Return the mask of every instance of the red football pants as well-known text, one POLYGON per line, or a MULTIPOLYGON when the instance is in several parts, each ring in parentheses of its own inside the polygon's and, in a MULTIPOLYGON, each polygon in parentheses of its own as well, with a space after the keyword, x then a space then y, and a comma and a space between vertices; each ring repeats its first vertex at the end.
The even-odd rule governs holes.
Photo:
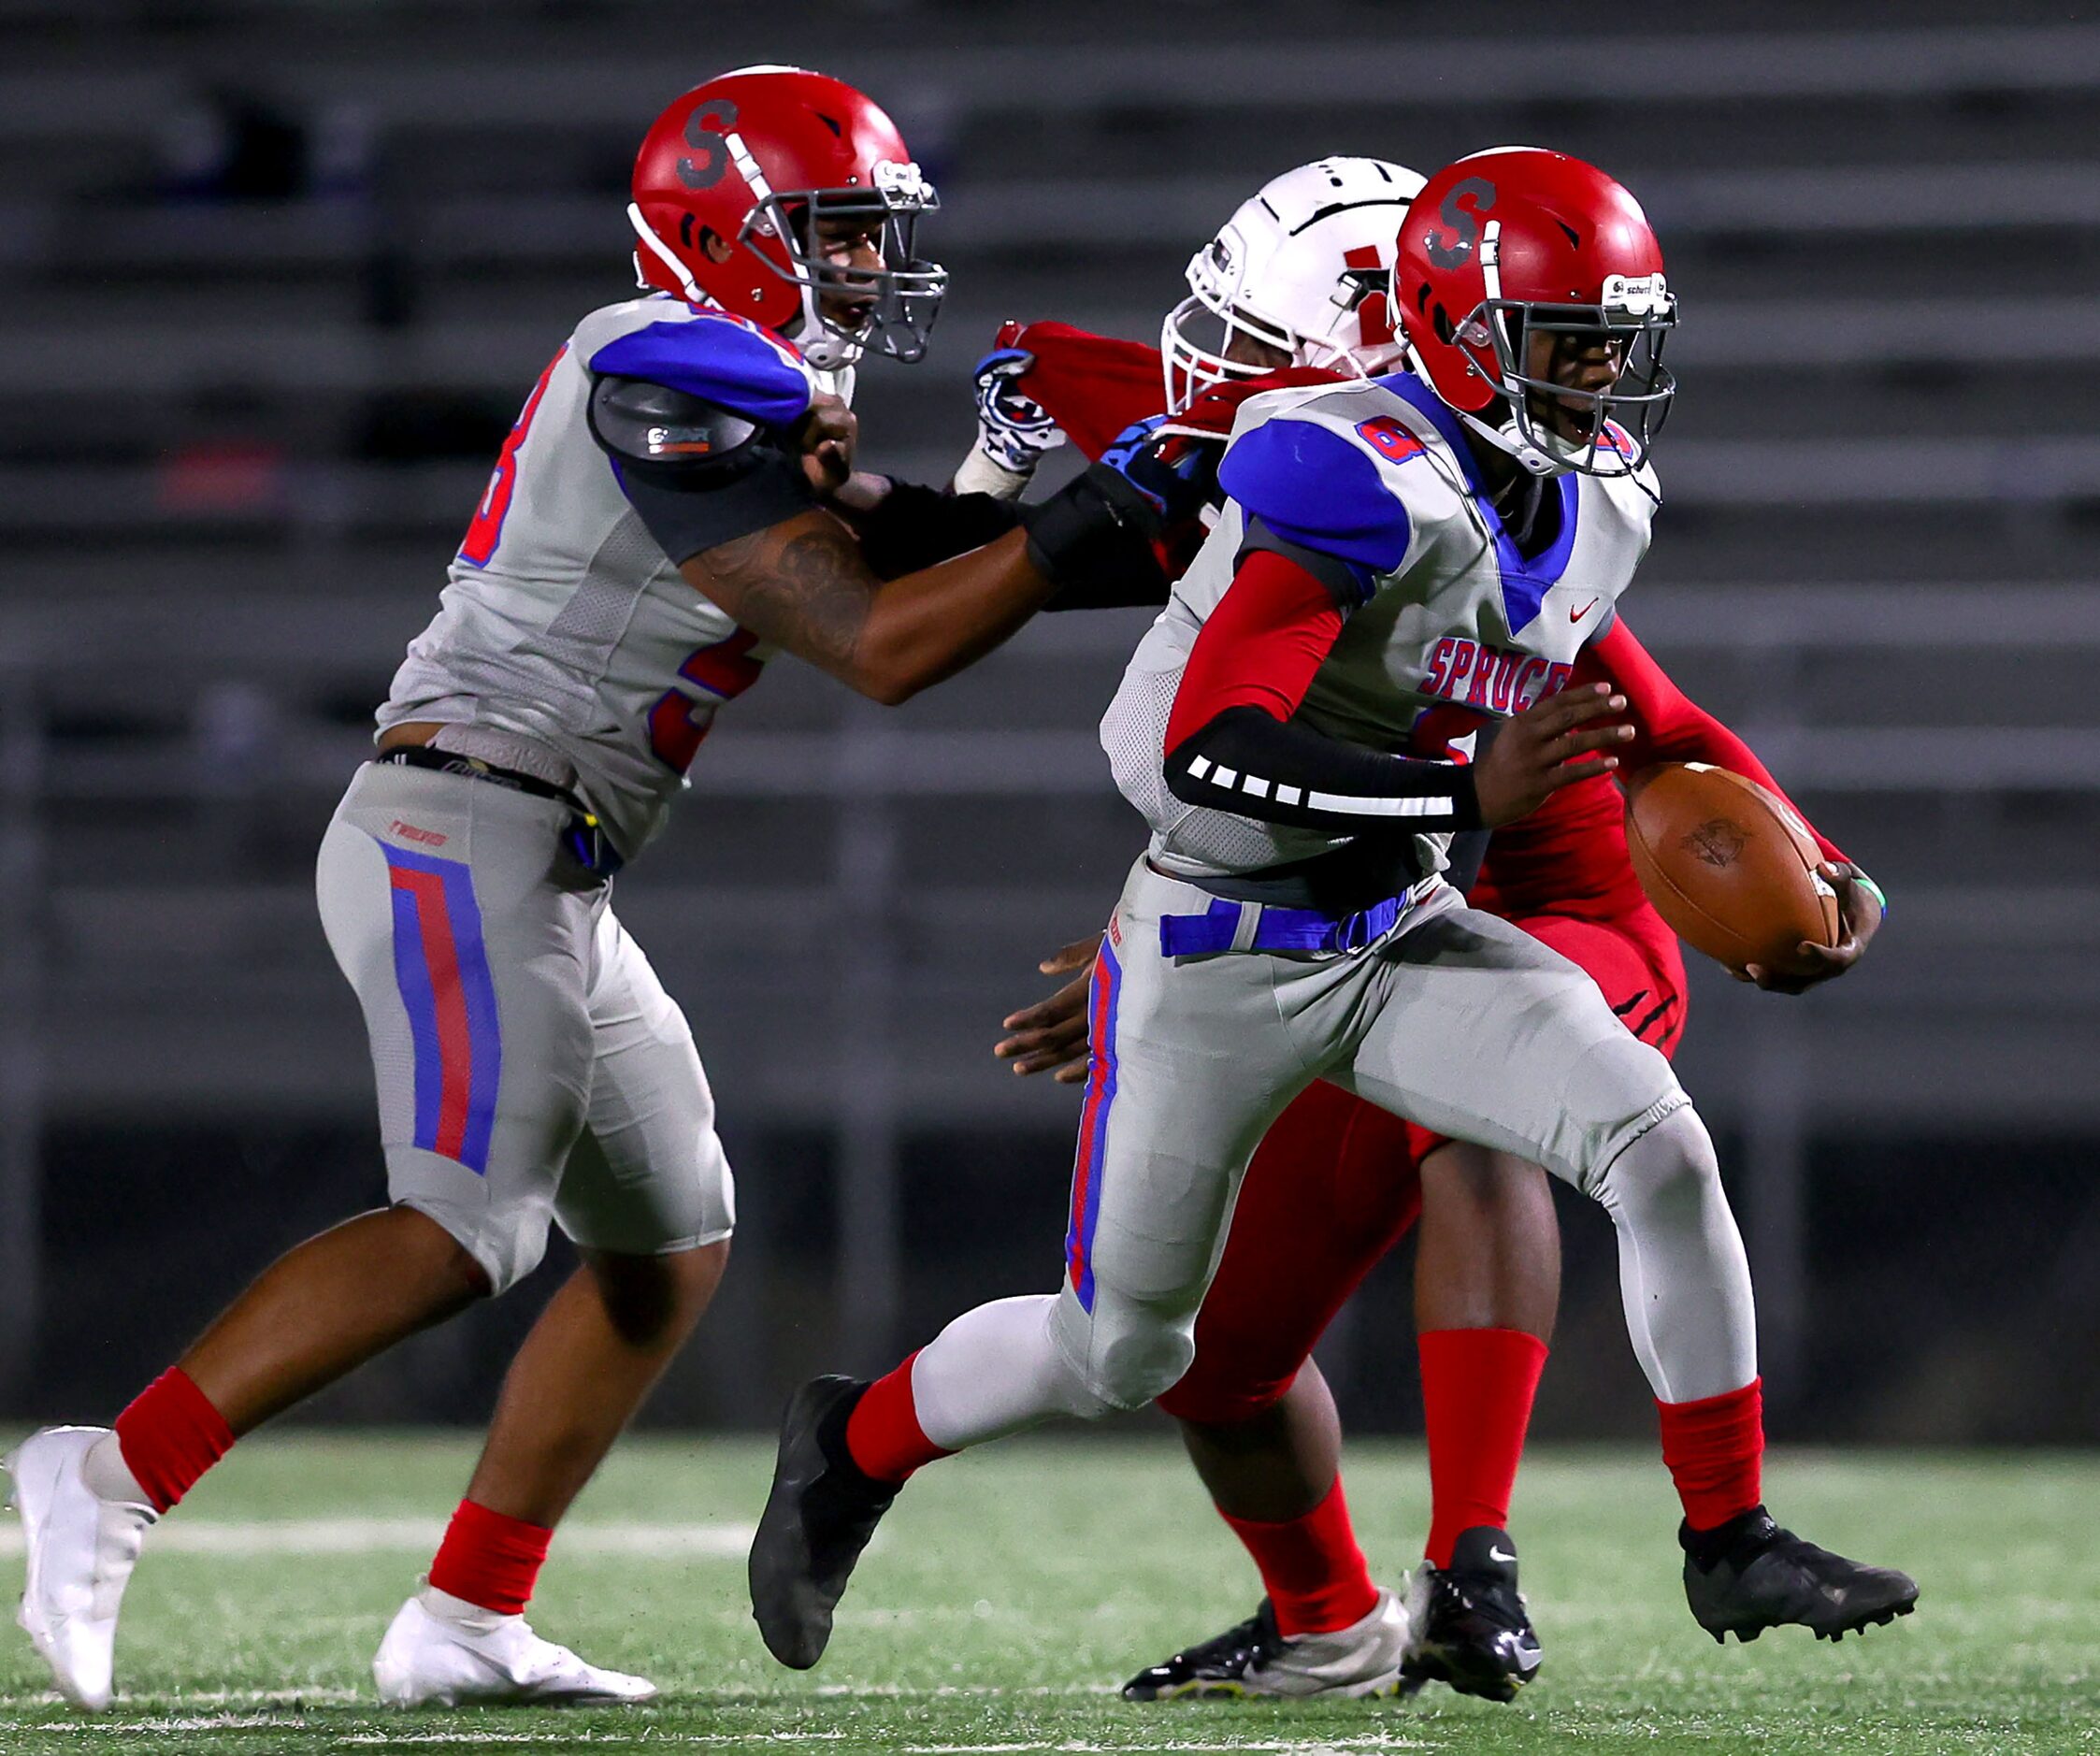
MULTIPOLYGON (((1372 1268, 1414 1225, 1420 1213, 1419 1163, 1446 1139, 1324 1082, 1316 1082, 1298 1097, 1266 1133, 1244 1181, 1220 1269, 1198 1317, 1194 1363, 1158 1405, 1175 1417, 1209 1425, 1245 1420, 1282 1399, 1330 1322, 1372 1268)), ((1587 971, 1633 1034, 1670 1056, 1682 1034, 1686 981, 1676 941, 1651 911, 1604 923, 1549 914, 1521 918, 1515 924, 1587 971)))

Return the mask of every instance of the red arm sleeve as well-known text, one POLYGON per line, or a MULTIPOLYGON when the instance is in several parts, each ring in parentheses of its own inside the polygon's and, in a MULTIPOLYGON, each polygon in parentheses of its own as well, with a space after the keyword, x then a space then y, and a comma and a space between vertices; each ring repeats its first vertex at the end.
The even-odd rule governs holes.
POLYGON ((1847 856, 1799 811, 1750 748, 1728 727, 1684 695, 1640 643, 1621 617, 1581 652, 1570 685, 1602 681, 1610 684, 1629 703, 1627 718, 1638 733, 1633 748, 1620 758, 1627 772, 1666 761, 1702 761, 1749 779, 1786 801, 1808 827, 1826 858, 1843 862, 1847 856))
POLYGON ((1314 676, 1342 630, 1343 619, 1331 587, 1310 569, 1277 552, 1251 552, 1196 638, 1170 712, 1161 770, 1168 788, 1185 802, 1266 821, 1337 830, 1354 836, 1403 822, 1411 832, 1456 831, 1482 827, 1474 777, 1468 765, 1397 756, 1326 735, 1298 720, 1297 713, 1314 676))
POLYGON ((1187 664, 1171 713, 1164 745, 1172 751, 1230 707, 1253 706, 1281 722, 1295 713, 1315 674, 1343 630, 1343 617, 1330 587, 1296 562, 1275 553, 1259 551, 1246 555, 1227 592, 1199 633, 1187 664))

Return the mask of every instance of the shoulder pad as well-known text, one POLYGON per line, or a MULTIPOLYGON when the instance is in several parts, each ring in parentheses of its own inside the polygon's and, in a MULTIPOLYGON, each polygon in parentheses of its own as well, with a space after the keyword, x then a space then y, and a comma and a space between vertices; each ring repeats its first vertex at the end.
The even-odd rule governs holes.
POLYGON ((702 313, 683 319, 659 321, 618 337, 598 348, 585 363, 594 374, 641 380, 698 397, 763 425, 786 426, 800 419, 810 407, 813 389, 810 373, 784 346, 755 328, 726 316, 702 313))
POLYGON ((600 447, 639 476, 669 486, 704 486, 733 480, 748 472, 764 456, 779 451, 765 428, 750 418, 696 396, 643 379, 602 375, 594 381, 587 408, 590 431, 600 447))
POLYGON ((1398 569, 1410 544, 1412 528, 1407 511, 1369 453, 1324 425, 1279 414, 1235 437, 1217 469, 1220 487, 1249 515, 1297 544, 1383 573, 1398 569))

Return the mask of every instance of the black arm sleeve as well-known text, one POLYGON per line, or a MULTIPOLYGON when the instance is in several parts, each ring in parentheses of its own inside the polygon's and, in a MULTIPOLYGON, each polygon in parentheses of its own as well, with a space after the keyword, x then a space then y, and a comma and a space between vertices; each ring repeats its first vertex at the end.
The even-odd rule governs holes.
POLYGON ((1256 706, 1228 708, 1167 754, 1164 777, 1173 796, 1187 803, 1266 821, 1357 833, 1400 827, 1430 833, 1481 828, 1482 825, 1470 766, 1389 756, 1328 737, 1294 721, 1281 723, 1256 706))
POLYGON ((589 430, 606 453, 621 488, 668 557, 675 564, 718 545, 784 522, 819 504, 802 471, 799 454, 790 436, 695 396, 640 380, 608 375, 596 380, 588 407, 589 430))
MULTIPOLYGON (((874 510, 854 518, 870 570, 888 580, 977 548, 1027 522, 1027 509, 986 494, 957 495, 918 484, 896 482, 874 510)), ((1158 608, 1166 602, 1171 582, 1157 568, 1106 567, 1072 576, 1042 606, 1045 612, 1143 606, 1158 608)))
POLYGON ((870 511, 852 516, 865 556, 872 572, 884 580, 894 579, 971 551, 1016 527, 1021 520, 1017 507, 987 494, 951 494, 920 484, 897 482, 870 511))

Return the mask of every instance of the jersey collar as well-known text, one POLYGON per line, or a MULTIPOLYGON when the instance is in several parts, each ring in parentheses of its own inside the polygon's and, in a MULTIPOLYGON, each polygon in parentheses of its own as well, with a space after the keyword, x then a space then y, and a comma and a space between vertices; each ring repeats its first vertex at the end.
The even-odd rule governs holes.
POLYGON ((1553 542, 1529 561, 1521 555, 1491 501, 1461 425, 1434 393, 1410 372, 1401 371, 1375 381, 1429 420, 1454 456, 1465 479, 1473 501, 1494 544, 1506 627, 1514 637, 1539 616, 1546 593, 1561 579, 1574 548, 1580 501, 1579 484, 1573 471, 1553 476, 1549 489, 1560 494, 1560 525, 1553 542))

